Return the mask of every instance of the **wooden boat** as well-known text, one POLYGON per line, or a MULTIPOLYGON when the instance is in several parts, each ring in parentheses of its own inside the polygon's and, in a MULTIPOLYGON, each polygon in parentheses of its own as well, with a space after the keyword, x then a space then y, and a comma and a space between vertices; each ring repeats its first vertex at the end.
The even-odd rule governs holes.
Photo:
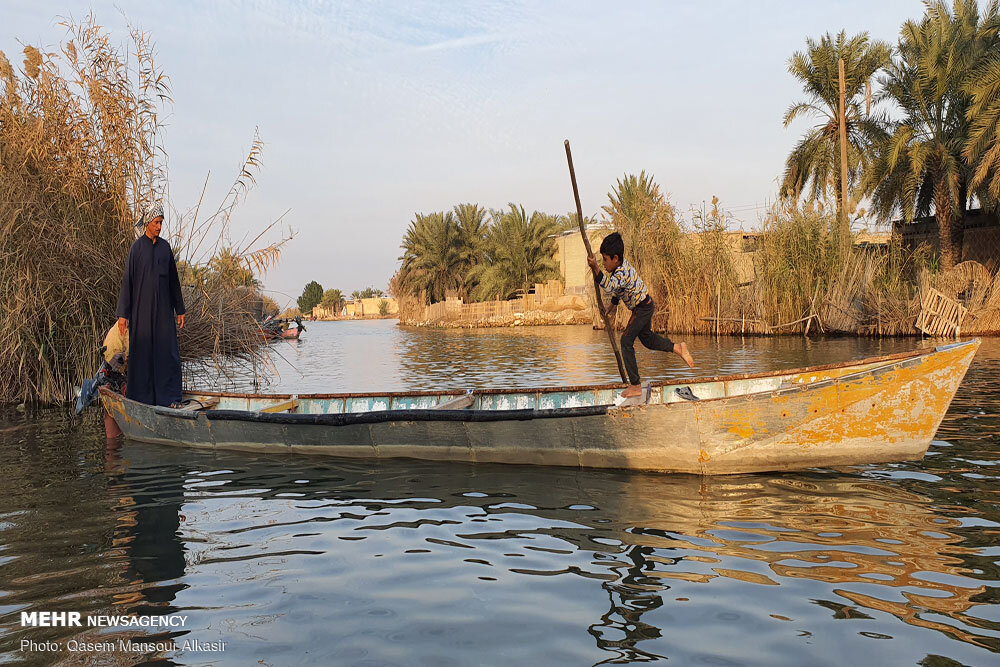
POLYGON ((305 329, 301 322, 301 318, 277 319, 269 317, 259 325, 260 334, 265 341, 271 341, 283 339, 298 340, 301 334, 305 329))
POLYGON ((921 459, 981 343, 977 340, 850 362, 801 369, 647 384, 641 396, 617 407, 614 403, 624 384, 531 389, 357 394, 270 395, 194 391, 186 394, 198 408, 182 410, 139 404, 101 387, 102 402, 128 438, 154 443, 263 452, 292 452, 368 458, 407 457, 432 460, 578 466, 714 474, 772 471, 921 459))

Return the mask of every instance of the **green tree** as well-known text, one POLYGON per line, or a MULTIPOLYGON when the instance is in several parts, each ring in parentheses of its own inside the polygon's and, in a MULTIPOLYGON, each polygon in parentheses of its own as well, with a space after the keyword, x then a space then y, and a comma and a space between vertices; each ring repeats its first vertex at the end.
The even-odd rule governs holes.
POLYGON ((208 265, 202 264, 198 265, 190 264, 182 259, 176 261, 180 283, 184 286, 189 286, 199 288, 205 288, 210 274, 210 269, 208 265))
POLYGON ((335 312, 339 312, 341 310, 344 300, 343 292, 339 289, 333 288, 324 291, 319 305, 325 308, 332 308, 335 312))
POLYGON ((488 211, 477 204, 466 203, 457 205, 453 209, 454 218, 458 227, 458 255, 455 270, 457 274, 458 291, 461 298, 466 299, 470 296, 471 286, 467 284, 467 277, 472 268, 482 261, 484 254, 484 246, 488 229, 487 219, 488 211))
POLYGON ((933 212, 938 228, 942 270, 946 270, 961 260, 964 217, 968 204, 973 173, 962 153, 969 145, 970 128, 968 118, 971 105, 968 82, 983 58, 984 36, 991 31, 995 34, 997 3, 991 3, 986 21, 981 22, 977 4, 963 0, 955 0, 953 12, 945 2, 929 2, 922 20, 903 23, 897 56, 882 81, 886 96, 899 106, 904 117, 892 125, 890 135, 880 143, 871 174, 873 207, 882 217, 890 217, 898 210, 908 220, 933 212))
POLYGON ((382 290, 371 287, 367 287, 357 293, 359 298, 373 298, 385 296, 382 290))
POLYGON ((1000 19, 997 3, 991 3, 987 8, 980 24, 976 47, 979 57, 973 70, 964 87, 970 98, 970 106, 966 116, 970 123, 968 142, 962 153, 973 169, 970 188, 977 192, 982 204, 995 209, 1000 201, 1000 19))
MULTIPOLYGON (((579 224, 576 211, 572 211, 563 216, 557 216, 558 226, 558 232, 570 231, 579 229, 579 224)), ((599 218, 595 215, 583 215, 583 223, 585 227, 592 224, 599 222, 599 218)))
POLYGON ((224 286, 231 287, 236 286, 260 288, 260 282, 245 264, 245 260, 238 255, 232 248, 222 247, 208 263, 208 281, 215 281, 224 286))
MULTIPOLYGON (((837 219, 844 225, 851 202, 843 202, 839 109, 839 60, 843 58, 845 66, 845 107, 849 190, 855 191, 850 198, 857 200, 864 192, 857 192, 863 173, 872 161, 872 145, 884 137, 884 120, 882 115, 871 116, 861 112, 867 85, 873 75, 891 62, 891 48, 887 43, 870 40, 867 31, 849 38, 842 31, 834 37, 827 33, 817 41, 807 37, 805 52, 794 52, 788 63, 788 71, 802 83, 807 99, 791 105, 785 113, 783 121, 786 128, 798 117, 804 116, 819 120, 800 140, 786 159, 781 188, 781 195, 795 201, 804 196, 811 201, 827 201, 832 189, 837 209, 837 219)), ((840 229, 846 238, 849 229, 840 229)))
POLYGON ((437 212, 430 214, 417 214, 409 226, 403 240, 402 247, 404 251, 401 268, 402 281, 406 288, 414 294, 424 290, 432 303, 444 300, 446 290, 458 288, 461 278, 462 257, 459 227, 452 212, 437 212))
POLYGON ((536 212, 528 219, 524 207, 510 203, 506 211, 491 211, 492 220, 484 246, 484 261, 471 269, 468 278, 475 286, 472 296, 479 300, 495 298, 505 299, 530 288, 534 283, 558 277, 558 265, 553 256, 557 246, 552 236, 557 230, 552 217, 536 212))
POLYGON ((319 305, 323 297, 324 292, 322 287, 317 281, 310 281, 304 288, 302 294, 297 300, 297 304, 300 311, 304 314, 309 314, 315 306, 319 305))
POLYGON ((263 316, 277 316, 280 311, 280 307, 275 300, 265 295, 261 295, 261 307, 263 316))
POLYGON ((615 186, 608 195, 609 202, 602 210, 622 237, 625 245, 626 256, 641 273, 657 257, 669 258, 680 239, 681 231, 676 219, 676 212, 662 193, 651 175, 646 175, 643 170, 639 175, 627 174, 617 181, 615 186))

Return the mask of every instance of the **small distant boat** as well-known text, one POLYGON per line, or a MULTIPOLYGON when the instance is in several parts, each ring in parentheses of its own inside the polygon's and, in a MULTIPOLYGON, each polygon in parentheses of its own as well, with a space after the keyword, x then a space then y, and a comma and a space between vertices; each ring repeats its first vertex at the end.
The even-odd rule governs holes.
POLYGON ((281 319, 269 317, 260 323, 260 331, 263 338, 268 341, 283 339, 299 340, 301 334, 306 330, 299 317, 291 319, 281 319))
POLYGON ((977 340, 849 362, 801 369, 647 384, 642 396, 614 405, 623 384, 530 389, 291 395, 245 394, 196 391, 185 393, 191 408, 175 409, 139 404, 101 386, 102 401, 127 437, 140 441, 196 447, 271 452, 296 452, 360 458, 408 457, 417 459, 616 468, 712 475, 786 470, 922 459, 981 342, 977 340))

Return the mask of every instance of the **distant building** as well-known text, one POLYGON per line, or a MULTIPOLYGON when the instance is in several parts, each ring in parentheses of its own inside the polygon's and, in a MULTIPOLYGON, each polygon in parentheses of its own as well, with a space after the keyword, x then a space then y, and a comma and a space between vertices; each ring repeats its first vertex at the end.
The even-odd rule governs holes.
MULTIPOLYGON (((586 250, 578 227, 553 236, 557 245, 555 257, 559 264, 560 277, 565 287, 564 293, 568 295, 588 293, 592 288, 593 280, 591 271, 587 263, 586 250)), ((587 234, 593 251, 598 254, 600 245, 604 238, 615 230, 608 222, 596 222, 586 226, 587 234)))
MULTIPOLYGON (((555 236, 557 247, 555 255, 560 267, 560 276, 563 281, 566 295, 590 293, 593 283, 592 274, 586 260, 586 252, 579 229, 571 229, 555 236)), ((752 282, 755 276, 753 257, 758 249, 760 233, 751 231, 725 232, 727 246, 733 254, 738 278, 741 284, 752 282)), ((593 251, 598 254, 600 245, 604 238, 615 230, 609 222, 597 222, 588 225, 586 229, 593 251)), ((699 238, 695 233, 694 238, 699 238)))
MULTIPOLYGON (((1000 220, 997 215, 988 214, 979 209, 967 211, 963 223, 963 240, 962 255, 957 261, 977 261, 992 271, 1000 270, 1000 220)), ((900 220, 892 223, 894 233, 900 233, 904 246, 914 248, 925 242, 939 252, 939 237, 938 228, 935 216, 928 216, 908 222, 900 220)))
POLYGON ((398 303, 396 298, 386 296, 351 300, 345 303, 341 313, 341 317, 352 317, 356 318, 367 317, 377 317, 381 315, 382 301, 385 305, 386 315, 394 315, 398 314, 398 303))

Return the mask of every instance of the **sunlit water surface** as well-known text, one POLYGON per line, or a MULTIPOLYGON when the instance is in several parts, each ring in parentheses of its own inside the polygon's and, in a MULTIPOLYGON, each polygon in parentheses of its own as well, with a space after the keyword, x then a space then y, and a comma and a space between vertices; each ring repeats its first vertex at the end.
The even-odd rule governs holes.
MULTIPOLYGON (((986 340, 924 461, 833 470, 711 478, 573 469, 205 453, 128 442, 108 448, 96 418, 73 423, 56 410, 27 416, 8 409, 0 421, 0 663, 130 664, 157 659, 163 664, 290 665, 583 665, 671 660, 671 664, 997 665, 1000 648, 1000 454, 1000 339, 986 340), (137 634, 134 629, 21 628, 20 611, 186 615, 182 630, 146 633, 144 639, 225 641, 223 652, 169 650, 145 655, 20 652, 20 641, 108 640, 137 634)), ((618 374, 604 334, 582 327, 457 331, 407 330, 384 322, 311 323, 299 344, 280 343, 274 392, 350 391, 550 385, 613 381, 618 374)), ((911 349, 918 340, 703 339, 691 341, 701 375, 810 365, 911 349)), ((684 376, 675 357, 641 350, 638 364, 650 379, 684 376)))

